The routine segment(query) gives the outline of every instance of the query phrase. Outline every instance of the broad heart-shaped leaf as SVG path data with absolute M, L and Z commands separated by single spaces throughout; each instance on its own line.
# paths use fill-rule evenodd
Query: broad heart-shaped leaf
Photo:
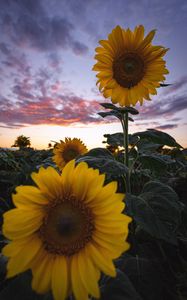
M 112 146 L 118 146 L 123 147 L 124 141 L 124 137 L 122 132 L 116 132 L 118 133 L 110 134 L 104 134 L 104 137 L 108 138 L 107 139 L 106 143 L 107 143 Z M 129 144 L 132 145 L 136 144 L 137 143 L 139 139 L 138 137 L 131 134 L 128 135 L 129 140 Z
M 108 179 L 113 178 L 117 178 L 127 173 L 128 169 L 124 164 L 119 162 L 115 160 L 111 153 L 106 149 L 100 148 L 96 148 L 91 150 L 76 160 L 77 163 L 84 161 L 91 167 L 95 169 L 99 169 L 100 173 L 104 173 L 106 174 Z
M 133 285 L 129 279 L 124 273 L 117 269 L 117 276 L 114 278 L 105 277 L 105 278 L 104 282 L 101 282 L 101 296 L 100 300 L 143 300 L 140 296 L 136 291 Z
M 168 134 L 164 132 L 154 129 L 149 129 L 146 131 L 134 133 L 134 136 L 139 136 L 141 140 L 142 139 L 145 139 L 153 143 L 160 144 L 160 145 L 164 145 L 172 147 L 182 148 L 182 146 L 177 143 L 173 137 L 172 137 Z
M 163 146 L 164 145 L 156 143 L 155 143 L 148 140 L 142 139 L 140 139 L 137 144 L 138 152 L 141 153 L 152 153 L 158 151 L 156 150 Z M 136 137 L 138 136 L 133 136 Z
M 178 196 L 172 188 L 166 185 L 159 182 L 154 181 L 150 181 L 145 185 L 141 194 L 137 196 L 126 194 L 126 198 L 127 210 L 128 214 L 133 217 L 133 218 L 140 227 L 154 238 L 164 240 L 172 244 L 177 245 L 176 231 L 181 221 L 181 216 L 182 206 L 178 200 Z
M 165 275 L 163 269 L 162 264 L 159 260 L 142 257 L 138 255 L 134 257 L 125 253 L 116 261 L 117 268 L 124 272 L 128 277 L 136 290 L 141 297 L 145 300 L 154 300 L 163 299 L 163 292 L 164 284 L 163 280 Z
M 30 271 L 23 273 L 12 279 L 8 280 L 8 281 L 5 286 L 0 292 L 0 299 L 3 300 L 53 300 L 53 296 L 49 293 L 44 295 L 40 295 L 33 291 L 31 287 L 31 280 L 32 276 Z
M 105 137 L 107 138 L 106 143 L 108 143 L 110 145 L 115 147 L 116 146 L 124 147 L 123 146 L 124 141 L 123 134 L 122 132 L 117 132 L 119 133 L 109 134 L 104 134 L 104 138 Z
M 138 160 L 141 162 L 143 170 L 144 169 L 148 169 L 154 173 L 157 174 L 165 172 L 167 167 L 167 161 L 163 159 L 161 155 L 153 154 L 141 154 L 143 155 L 139 156 Z

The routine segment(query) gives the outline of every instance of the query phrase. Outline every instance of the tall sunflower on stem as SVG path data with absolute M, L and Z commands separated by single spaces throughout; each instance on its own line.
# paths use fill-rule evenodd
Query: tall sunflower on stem
M 156 89 L 165 78 L 164 74 L 168 74 L 168 71 L 165 66 L 165 62 L 162 57 L 169 50 L 161 46 L 153 46 L 152 41 L 155 34 L 155 30 L 153 30 L 144 38 L 144 27 L 141 25 L 135 28 L 134 32 L 129 29 L 125 30 L 118 26 L 112 30 L 112 31 L 108 36 L 108 40 L 100 40 L 101 47 L 98 47 L 94 50 L 98 53 L 94 56 L 98 62 L 94 65 L 93 70 L 98 71 L 97 75 L 98 79 L 97 83 L 105 98 L 111 97 L 111 99 L 114 104 L 118 103 L 122 106 L 127 106 L 134 105 L 139 101 L 141 105 L 143 103 L 143 99 L 150 100 L 150 95 L 154 95 L 157 93 Z
M 97 83 L 105 98 L 111 98 L 112 103 L 127 107 L 119 112 L 123 115 L 121 121 L 124 134 L 124 143 L 125 153 L 124 162 L 128 167 L 128 107 L 132 105 L 135 106 L 139 100 L 141 106 L 144 100 L 150 100 L 150 95 L 154 95 L 157 94 L 156 88 L 160 87 L 162 82 L 165 80 L 165 74 L 168 74 L 163 57 L 168 50 L 162 46 L 155 46 L 151 44 L 156 31 L 154 30 L 150 31 L 146 37 L 144 37 L 144 27 L 141 25 L 136 27 L 134 31 L 122 29 L 120 26 L 115 27 L 108 36 L 108 40 L 102 40 L 98 43 L 102 46 L 95 49 L 96 53 L 95 58 L 98 62 L 94 65 L 93 70 L 98 72 L 97 76 L 98 80 Z M 130 192 L 130 181 L 128 173 L 127 176 L 127 191 Z

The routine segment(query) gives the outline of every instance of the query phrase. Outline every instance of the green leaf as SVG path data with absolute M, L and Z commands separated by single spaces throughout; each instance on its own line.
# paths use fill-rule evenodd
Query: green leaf
M 139 295 L 129 279 L 124 273 L 117 269 L 117 276 L 114 278 L 105 277 L 105 281 L 100 283 L 102 284 L 101 289 L 101 296 L 100 300 L 143 300 Z
M 3 300 L 53 300 L 53 298 L 51 294 L 41 295 L 38 294 L 32 290 L 31 285 L 31 281 L 32 275 L 31 277 L 31 272 L 26 272 L 8 281 L 3 289 L 1 290 L 0 295 L 0 299 Z
M 171 85 L 173 84 L 162 84 L 161 82 L 160 87 L 166 87 Z
M 149 129 L 146 131 L 134 133 L 134 136 L 139 136 L 141 140 L 144 139 L 145 139 L 153 143 L 159 144 L 162 145 L 166 145 L 166 146 L 182 148 L 182 146 L 177 143 L 173 137 L 172 137 L 168 134 L 164 132 L 154 129 Z
M 7 260 L 1 253 L 0 256 L 0 284 L 1 286 L 1 282 L 5 279 L 6 272 L 6 268 Z M 1 250 L 1 246 L 0 244 L 0 248 Z
M 163 173 L 165 171 L 166 171 L 167 166 L 167 162 L 158 155 L 154 154 L 141 154 L 143 155 L 139 156 L 138 160 L 141 162 L 143 170 L 144 169 L 148 169 L 152 171 L 152 172 L 156 174 Z
M 177 244 L 177 229 L 181 221 L 181 215 L 182 207 L 174 190 L 168 186 L 159 182 L 151 181 L 144 185 L 142 193 L 138 196 L 131 195 L 127 194 L 126 197 L 127 208 L 128 214 L 130 214 L 141 228 L 148 233 L 154 238 L 164 240 L 175 245 Z
M 85 156 L 98 157 L 106 157 L 104 158 L 108 157 L 108 159 L 114 159 L 114 158 L 110 151 L 109 151 L 105 148 L 97 147 L 99 148 L 94 148 L 90 150 L 90 151 L 85 154 Z
M 145 139 L 141 139 L 137 144 L 138 150 L 140 153 L 145 153 L 143 152 L 147 153 L 147 152 L 149 153 L 156 152 L 159 148 L 163 146 L 162 144 L 155 143 Z M 136 135 L 135 137 L 137 137 Z
M 134 120 L 130 117 L 128 117 L 128 119 L 129 121 L 134 122 Z
M 111 103 L 100 103 L 101 106 L 107 109 L 116 109 L 117 111 L 118 108 L 116 106 Z
M 123 137 L 123 133 L 119 132 L 118 133 L 110 134 L 106 134 L 103 136 L 107 138 L 106 144 L 107 142 L 110 145 L 116 147 L 114 146 L 119 146 L 123 147 L 123 142 L 124 144 L 123 139 L 124 139 Z
M 101 106 L 107 109 L 112 109 L 117 111 L 123 114 L 125 113 L 129 113 L 133 115 L 135 115 L 139 114 L 138 110 L 137 110 L 134 108 L 129 106 L 123 107 L 118 107 L 110 103 L 100 103 Z
M 160 262 L 154 259 L 149 259 L 136 255 L 136 257 L 131 256 L 124 253 L 120 259 L 119 258 L 118 266 L 128 277 L 132 283 L 136 290 L 144 300 L 155 300 L 162 299 L 163 295 L 163 289 L 164 281 L 163 283 L 164 275 L 164 271 L 162 266 L 162 262 Z
M 139 114 L 138 110 L 134 109 L 136 108 L 130 107 L 121 107 L 117 109 L 119 110 L 118 111 L 122 112 L 123 113 L 129 113 L 133 115 L 135 115 Z
M 112 116 L 116 117 L 121 120 L 122 118 L 122 114 L 120 113 L 116 110 L 112 110 L 109 112 L 99 112 L 98 114 L 102 117 L 104 118 L 108 116 Z
M 107 149 L 100 148 L 96 148 L 91 150 L 87 153 L 76 160 L 77 163 L 84 161 L 88 163 L 89 167 L 91 167 L 99 169 L 100 173 L 105 173 L 110 178 L 117 178 L 127 173 L 128 169 L 124 164 L 119 162 L 115 160 L 113 156 Z
M 134 134 L 129 134 L 128 137 L 130 146 L 131 145 L 136 145 L 138 143 L 139 139 L 139 137 L 137 136 L 132 135 Z
M 123 147 L 124 140 L 124 136 L 122 132 L 117 132 L 119 133 L 109 134 L 104 134 L 104 137 L 108 138 L 107 139 L 106 143 L 107 143 L 112 146 L 118 146 Z M 128 135 L 129 140 L 129 144 L 131 145 L 135 145 L 138 141 L 139 140 L 138 136 L 135 136 L 131 134 Z

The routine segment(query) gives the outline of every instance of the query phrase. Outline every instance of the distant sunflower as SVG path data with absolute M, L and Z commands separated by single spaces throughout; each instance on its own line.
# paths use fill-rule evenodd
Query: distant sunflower
M 95 58 L 99 61 L 94 65 L 93 70 L 100 72 L 97 75 L 98 79 L 97 83 L 101 91 L 106 98 L 111 97 L 112 103 L 118 103 L 122 106 L 126 106 L 135 105 L 139 100 L 141 105 L 144 99 L 150 100 L 150 94 L 153 95 L 157 93 L 156 89 L 165 78 L 164 74 L 168 74 L 169 73 L 165 66 L 165 62 L 162 57 L 169 50 L 161 46 L 153 46 L 151 43 L 156 31 L 154 29 L 144 38 L 144 27 L 141 25 L 135 28 L 134 32 L 129 29 L 125 30 L 118 26 L 112 30 L 112 31 L 108 36 L 108 40 L 101 40 L 100 43 L 102 47 L 97 47 Z
M 80 139 L 76 138 L 70 139 L 72 138 L 65 138 L 65 142 L 61 140 L 59 144 L 58 142 L 53 151 L 54 154 L 53 159 L 53 160 L 60 169 L 62 169 L 67 163 L 73 159 L 77 158 L 76 157 L 85 153 L 88 151 L 86 147 Z
M 110 276 L 116 276 L 116 271 L 113 261 L 130 247 L 126 240 L 128 233 L 128 224 L 132 219 L 122 213 L 125 205 L 123 201 L 124 195 L 116 192 L 117 182 L 112 182 L 104 186 L 105 174 L 100 175 L 98 171 L 88 167 L 86 163 L 82 162 L 75 167 L 75 161 L 71 160 L 64 168 L 61 175 L 51 167 L 40 169 L 38 173 L 32 173 L 32 178 L 38 186 L 20 186 L 15 189 L 17 193 L 13 195 L 13 201 L 16 207 L 4 214 L 3 233 L 11 242 L 2 249 L 3 254 L 9 258 L 7 265 L 7 278 L 12 277 L 29 269 L 33 270 L 32 289 L 39 293 L 45 293 L 52 289 L 54 300 L 64 300 L 72 293 L 77 300 L 88 300 L 88 294 L 98 299 L 100 295 L 98 284 L 101 271 Z

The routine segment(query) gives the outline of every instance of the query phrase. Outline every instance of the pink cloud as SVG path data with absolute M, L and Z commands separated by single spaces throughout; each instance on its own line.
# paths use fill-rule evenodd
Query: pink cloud
M 2 123 L 12 127 L 18 124 L 21 126 L 30 125 L 48 124 L 49 125 L 59 125 L 68 126 L 74 124 L 102 123 L 106 122 L 97 115 L 97 113 L 100 109 L 100 106 L 98 102 L 94 100 L 91 101 L 74 96 L 61 96 L 57 98 L 45 97 L 41 97 L 34 101 L 28 100 L 21 100 L 15 103 L 10 106 L 10 101 L 6 102 L 0 100 L 0 118 Z M 57 108 L 61 104 L 62 109 Z

